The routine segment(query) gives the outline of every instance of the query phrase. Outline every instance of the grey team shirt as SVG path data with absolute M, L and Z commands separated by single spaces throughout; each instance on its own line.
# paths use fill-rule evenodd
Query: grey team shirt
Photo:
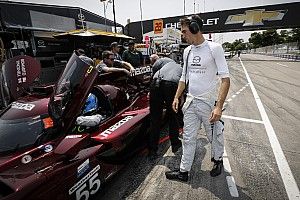
M 153 78 L 158 78 L 158 76 L 160 76 L 162 80 L 174 82 L 174 83 L 178 83 L 182 73 L 182 69 L 181 65 L 176 63 L 177 62 L 171 61 L 163 66 L 160 70 L 156 72 Z
M 225 58 L 223 49 L 221 45 L 216 43 L 207 41 L 205 40 L 202 44 L 195 46 L 196 45 L 191 45 L 184 50 L 184 56 L 183 54 L 184 62 L 183 69 L 180 81 L 188 83 L 188 90 L 190 95 L 196 96 L 200 96 L 204 95 L 208 93 L 215 92 L 218 84 L 219 78 L 229 77 L 229 72 L 227 64 Z M 186 62 L 189 50 L 190 52 L 188 59 L 187 72 L 186 74 Z

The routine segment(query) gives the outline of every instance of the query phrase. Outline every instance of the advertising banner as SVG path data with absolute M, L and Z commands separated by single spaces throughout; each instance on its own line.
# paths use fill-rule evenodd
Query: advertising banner
M 212 12 L 204 13 L 197 13 L 202 18 L 204 25 L 203 29 L 203 33 L 233 32 L 236 31 L 248 31 L 259 30 L 274 29 L 293 28 L 300 27 L 299 13 L 300 7 L 300 1 L 295 3 L 290 3 L 244 8 Z M 161 29 L 161 25 L 164 28 L 173 28 L 180 29 L 180 19 L 185 16 L 175 16 L 166 18 L 149 20 L 143 21 L 144 34 L 153 31 L 154 31 L 154 34 L 160 34 L 163 29 Z M 129 34 L 131 36 L 135 37 L 138 42 L 142 40 L 141 36 L 141 32 L 140 21 L 138 22 L 133 22 L 128 24 L 125 28 Z

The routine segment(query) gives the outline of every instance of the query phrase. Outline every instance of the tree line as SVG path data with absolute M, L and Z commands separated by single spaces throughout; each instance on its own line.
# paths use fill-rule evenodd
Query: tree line
M 234 51 L 251 49 L 268 46 L 279 44 L 294 42 L 298 42 L 298 47 L 299 49 L 300 39 L 300 28 L 293 28 L 295 29 L 287 30 L 282 30 L 278 33 L 276 29 L 272 29 L 261 32 L 263 33 L 257 32 L 252 33 L 249 39 L 249 42 L 244 42 L 244 40 L 242 39 L 238 39 L 231 43 L 227 42 L 223 43 L 223 48 L 224 46 L 225 51 Z

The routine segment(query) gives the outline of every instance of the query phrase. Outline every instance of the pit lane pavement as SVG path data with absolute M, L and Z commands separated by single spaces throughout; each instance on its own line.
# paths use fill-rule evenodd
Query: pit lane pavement
M 168 141 L 160 146 L 160 158 L 151 161 L 142 154 L 133 159 L 111 180 L 107 183 L 103 190 L 95 199 L 178 199 L 182 200 L 189 199 L 299 199 L 300 167 L 300 137 L 299 133 L 300 107 L 300 63 L 294 62 L 287 62 L 267 56 L 248 54 L 241 54 L 241 60 L 235 57 L 228 61 L 231 77 L 231 88 L 225 105 L 226 109 L 223 116 L 225 123 L 225 142 L 226 154 L 224 158 L 224 173 L 218 177 L 214 178 L 210 177 L 209 172 L 212 166 L 210 159 L 210 146 L 202 129 L 199 132 L 197 148 L 189 182 L 185 183 L 174 181 L 170 181 L 165 178 L 164 172 L 179 166 L 181 151 L 174 155 L 170 150 Z

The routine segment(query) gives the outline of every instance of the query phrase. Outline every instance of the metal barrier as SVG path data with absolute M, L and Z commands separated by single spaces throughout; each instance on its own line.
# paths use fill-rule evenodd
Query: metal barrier
M 264 55 L 273 56 L 293 61 L 300 61 L 300 45 L 298 42 L 294 42 L 292 43 L 288 43 L 275 45 L 257 48 L 255 49 L 251 49 L 250 52 Z
M 270 56 L 273 56 L 286 59 L 294 61 L 300 61 L 300 55 L 292 54 L 274 54 Z

